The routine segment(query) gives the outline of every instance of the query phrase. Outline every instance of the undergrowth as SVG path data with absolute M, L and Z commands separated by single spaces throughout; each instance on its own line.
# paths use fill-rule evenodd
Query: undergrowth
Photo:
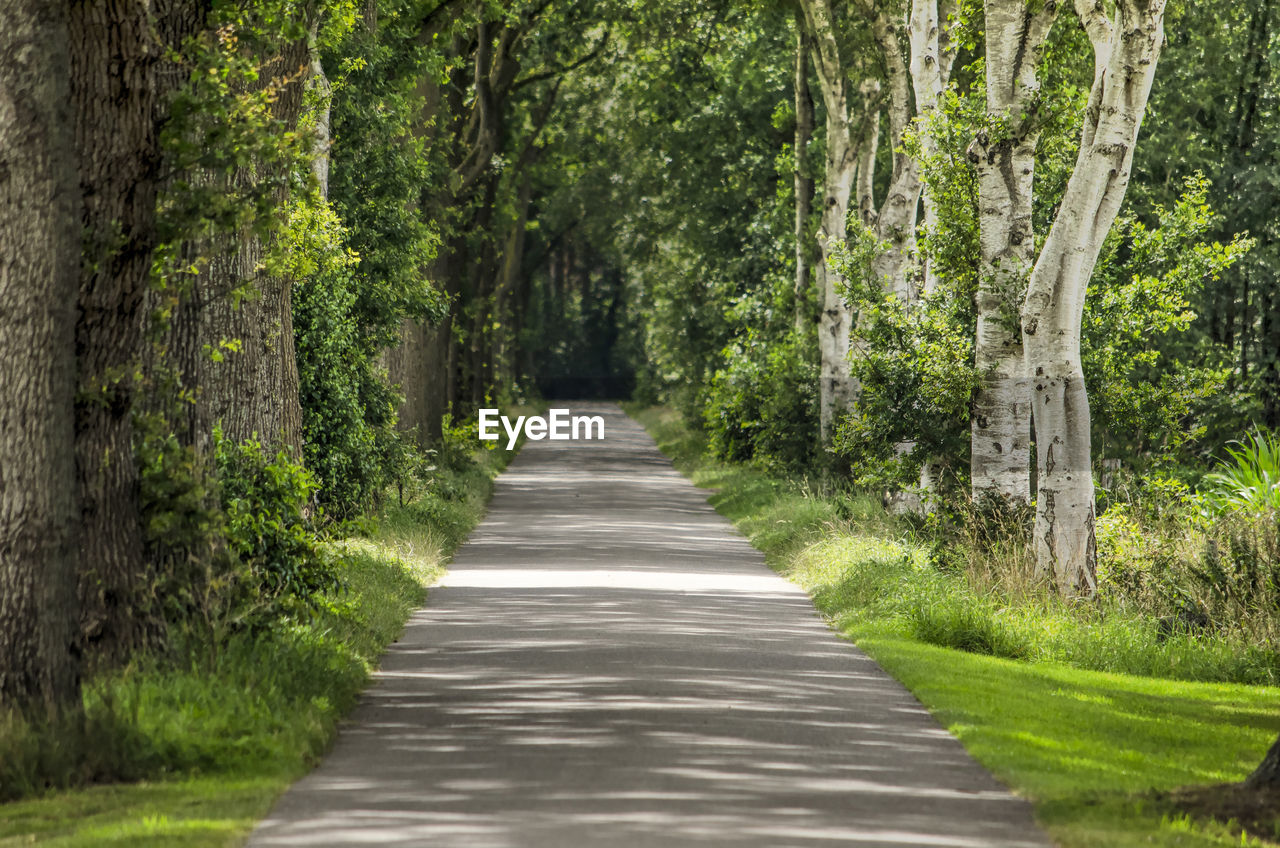
M 0 799 L 45 796 L 0 806 L 0 838 L 75 833 L 75 821 L 37 811 L 77 805 L 82 794 L 110 781 L 204 780 L 212 804 L 222 788 L 264 777 L 266 786 L 237 800 L 234 808 L 245 812 L 235 828 L 246 828 L 280 789 L 316 761 L 332 740 L 338 720 L 352 706 L 385 647 L 397 637 L 410 612 L 424 601 L 427 586 L 440 575 L 445 561 L 481 517 L 496 474 L 511 456 L 503 450 L 451 456 L 449 465 L 432 469 L 401 503 L 395 501 L 354 536 L 317 542 L 339 580 L 311 596 L 312 602 L 267 626 L 235 628 L 211 641 L 207 627 L 173 632 L 168 650 L 135 658 L 127 667 L 91 677 L 84 687 L 84 717 L 58 727 L 34 724 L 13 713 L 0 716 Z M 204 801 L 183 797 L 181 804 L 193 815 Z M 112 791 L 130 798 L 128 786 Z M 148 795 L 141 784 L 136 797 Z
M 1060 662 L 1084 669 L 1185 680 L 1275 685 L 1280 682 L 1280 653 L 1273 642 L 1255 639 L 1256 627 L 1213 628 L 1158 614 L 1158 607 L 1139 604 L 1104 583 L 1101 597 L 1093 602 L 1070 602 L 1045 592 L 1035 582 L 1026 559 L 1017 551 L 975 551 L 975 542 L 952 536 L 939 541 L 938 532 L 885 514 L 877 498 L 819 480 L 783 480 L 750 466 L 711 462 L 704 459 L 705 439 L 668 409 L 633 409 L 671 458 L 700 485 L 719 490 L 711 502 L 733 521 L 766 556 L 812 593 L 819 608 L 843 625 L 854 624 L 944 647 L 1011 659 Z

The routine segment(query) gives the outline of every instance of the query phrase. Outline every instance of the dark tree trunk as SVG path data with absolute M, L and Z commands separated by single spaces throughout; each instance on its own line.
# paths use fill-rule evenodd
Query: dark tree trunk
M 426 363 L 428 348 L 432 340 L 432 331 L 425 329 L 420 321 L 406 317 L 401 324 L 398 344 L 386 351 L 385 357 L 390 381 L 399 388 L 402 398 L 397 417 L 398 427 L 405 431 L 412 431 L 418 444 L 426 446 L 430 438 L 428 433 L 430 417 L 428 407 Z
M 82 517 L 80 597 L 82 634 L 103 661 L 119 661 L 152 635 L 151 618 L 146 612 L 137 473 L 133 459 L 131 416 L 141 349 L 141 309 L 147 288 L 156 239 L 155 220 L 159 151 L 157 98 L 160 93 L 157 72 L 163 56 L 147 4 L 122 0 L 92 0 L 70 4 L 70 80 L 81 198 L 80 219 L 85 253 L 80 278 L 76 340 L 79 388 L 76 404 L 76 459 Z
M 14 0 L 0 5 L 0 246 L 0 397 L 5 401 L 0 412 L 0 704 L 54 716 L 76 711 L 79 704 L 76 609 L 78 515 L 75 459 L 75 306 L 79 272 L 79 211 L 69 87 L 70 69 L 67 6 L 38 0 Z
M 1245 781 L 1246 788 L 1261 789 L 1280 789 L 1280 736 L 1269 750 L 1261 763 Z
M 261 263 L 270 245 L 253 232 L 242 232 L 216 237 L 211 251 L 212 259 L 196 280 L 193 292 L 180 309 L 172 331 L 173 347 L 187 387 L 194 390 L 197 399 L 188 426 L 187 440 L 204 450 L 214 427 L 220 425 L 226 438 L 236 443 L 253 437 L 272 447 L 287 447 L 297 458 L 301 456 L 301 410 L 291 300 L 292 280 L 263 272 Z M 273 116 L 286 131 L 295 131 L 302 113 L 305 79 L 312 62 L 305 38 L 283 45 L 279 54 L 266 60 L 259 77 L 262 87 L 284 79 L 272 106 Z M 234 179 L 245 186 L 262 177 L 244 168 Z M 275 192 L 277 210 L 288 201 L 284 189 Z

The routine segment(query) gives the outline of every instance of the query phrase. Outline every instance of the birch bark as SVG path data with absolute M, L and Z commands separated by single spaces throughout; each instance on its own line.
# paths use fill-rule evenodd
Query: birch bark
M 938 119 L 938 110 L 949 81 L 956 54 L 956 46 L 950 37 L 947 24 L 956 10 L 956 0 L 913 0 L 909 25 L 910 53 L 910 70 L 915 94 L 917 118 L 922 129 L 921 143 L 924 154 L 929 157 L 937 153 L 937 146 L 934 136 L 934 124 Z M 925 228 L 930 232 L 938 226 L 936 205 L 933 201 L 929 188 L 925 184 L 922 195 Z M 936 267 L 926 257 L 922 269 L 924 293 L 932 293 L 938 286 Z
M 849 68 L 842 56 L 835 29 L 833 8 L 830 0 L 801 0 L 806 27 L 812 40 L 813 58 L 826 111 L 826 165 L 819 241 L 822 262 L 815 268 L 822 306 L 819 333 L 820 367 L 820 440 L 825 447 L 831 444 L 835 417 L 849 408 L 855 396 L 855 385 L 848 364 L 853 314 L 840 290 L 838 276 L 831 270 L 829 261 L 837 243 L 845 240 L 850 200 L 859 171 L 859 159 L 878 134 L 878 114 L 873 121 L 870 112 L 857 133 L 852 126 Z M 866 180 L 858 181 L 870 207 L 871 167 L 862 169 Z
M 1164 0 L 1119 0 L 1112 19 L 1101 0 L 1076 0 L 1076 9 L 1094 47 L 1095 76 L 1086 110 L 1079 154 L 1055 220 L 1032 273 L 1022 311 L 1022 331 L 1027 367 L 1032 379 L 1038 478 L 1034 539 L 1038 572 L 1051 579 L 1062 594 L 1090 596 L 1096 591 L 1096 554 L 1094 495 L 1091 464 L 1090 416 L 1080 357 L 1080 333 L 1086 289 L 1103 242 L 1121 206 L 1131 172 L 1134 150 L 1163 41 Z
M 892 151 L 892 167 L 888 189 L 874 222 L 874 235 L 886 247 L 872 259 L 872 270 L 877 280 L 881 280 L 886 290 L 905 302 L 914 301 L 917 293 L 909 277 L 909 263 L 915 253 L 921 186 L 919 162 L 902 149 L 903 138 L 913 116 L 911 98 L 912 84 L 899 35 L 899 25 L 881 5 L 873 18 L 872 30 L 883 59 L 886 75 L 889 140 Z M 914 0 L 913 6 L 933 6 L 932 19 L 936 20 L 936 0 Z
M 1027 504 L 1030 498 L 1031 396 L 1017 314 L 1023 287 L 1035 261 L 1032 209 L 1035 156 L 1041 126 L 1032 111 L 1039 89 L 1037 71 L 1046 38 L 1059 6 L 1034 0 L 987 0 L 985 7 L 987 129 L 979 132 L 967 151 L 978 177 L 981 264 L 978 289 L 975 363 L 981 382 L 974 399 L 971 417 L 971 484 L 973 499 L 996 498 L 1007 503 Z

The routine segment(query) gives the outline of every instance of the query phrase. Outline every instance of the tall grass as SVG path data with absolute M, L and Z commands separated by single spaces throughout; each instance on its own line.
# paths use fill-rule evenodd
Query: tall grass
M 1029 544 L 1031 513 L 975 504 L 958 495 L 925 520 L 888 516 L 875 496 L 855 493 L 825 481 L 786 480 L 749 466 L 722 463 L 706 458 L 703 440 L 669 409 L 630 409 L 696 484 L 719 489 L 710 501 L 742 530 L 772 563 L 810 591 L 820 609 L 852 634 L 885 633 L 970 652 L 1026 661 L 1062 663 L 1084 669 L 1185 680 L 1263 684 L 1280 684 L 1280 541 L 1274 514 L 1220 519 L 1215 526 L 1196 516 L 1195 497 L 1182 490 L 1142 509 L 1114 505 L 1099 521 L 1101 595 L 1093 601 L 1069 602 L 1046 590 L 1037 578 Z
M 1257 515 L 1280 511 L 1280 441 L 1274 434 L 1257 431 L 1228 446 L 1226 450 L 1228 457 L 1215 472 L 1206 475 L 1203 486 L 1207 501 L 1218 513 L 1233 512 Z
M 383 649 L 399 634 L 410 612 L 423 602 L 427 586 L 442 572 L 444 562 L 483 514 L 494 477 L 511 456 L 504 451 L 485 452 L 459 459 L 416 490 L 404 506 L 389 507 L 380 520 L 366 522 L 367 535 L 320 543 L 343 585 L 317 594 L 312 609 L 301 609 L 269 626 L 229 632 L 211 646 L 209 629 L 196 626 L 174 634 L 174 643 L 164 656 L 137 656 L 128 667 L 91 678 L 84 687 L 84 717 L 55 727 L 0 710 L 0 800 L 10 800 L 50 790 L 98 783 L 199 774 L 223 776 L 229 783 L 253 775 L 294 776 L 324 752 L 342 715 L 353 705 Z

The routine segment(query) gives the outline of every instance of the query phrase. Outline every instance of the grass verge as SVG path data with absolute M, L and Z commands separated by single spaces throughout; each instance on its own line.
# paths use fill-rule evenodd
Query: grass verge
M 818 492 L 816 487 L 707 459 L 702 438 L 668 408 L 628 408 L 695 484 L 717 490 L 710 502 L 764 552 L 772 566 L 806 588 L 830 622 L 900 680 L 999 779 L 1034 802 L 1038 819 L 1058 845 L 1070 848 L 1149 846 L 1236 846 L 1273 844 L 1242 835 L 1237 824 L 1183 814 L 1168 793 L 1178 787 L 1239 781 L 1255 766 L 1280 729 L 1280 691 L 1273 687 L 1193 679 L 1252 674 L 1249 658 L 1218 650 L 1209 639 L 1156 639 L 1146 623 L 1119 615 L 1089 620 L 1047 601 L 1011 607 L 966 591 L 957 577 L 937 572 L 872 498 Z M 1071 651 L 1073 639 L 1086 647 Z
M 52 846 L 172 846 L 209 848 L 239 844 L 281 791 L 312 767 L 331 742 L 340 719 L 353 706 L 384 648 L 398 637 L 410 612 L 424 601 L 427 587 L 441 575 L 445 562 L 482 516 L 496 475 L 512 456 L 504 451 L 480 451 L 475 461 L 438 473 L 431 486 L 403 505 L 391 506 L 370 535 L 333 542 L 348 589 L 329 598 L 316 616 L 265 631 L 234 636 L 212 653 L 204 644 L 177 652 L 185 659 L 143 662 L 85 686 L 91 748 L 129 747 L 125 757 L 115 750 L 105 759 L 130 761 L 144 781 L 85 786 L 0 805 L 0 847 L 36 844 Z M 0 727 L 0 781 L 18 779 L 21 757 L 57 757 L 52 740 Z

